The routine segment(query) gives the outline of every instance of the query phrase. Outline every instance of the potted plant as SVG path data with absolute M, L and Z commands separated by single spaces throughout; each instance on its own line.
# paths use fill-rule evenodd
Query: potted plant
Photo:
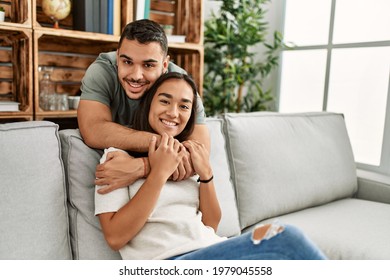
M 226 112 L 246 112 L 268 110 L 270 103 L 273 99 L 271 90 L 263 90 L 262 80 L 268 76 L 272 69 L 277 66 L 279 52 L 283 45 L 281 34 L 275 30 L 272 43 L 267 43 L 266 39 L 268 24 L 264 18 L 266 12 L 263 6 L 270 0 L 223 0 L 219 15 L 213 13 L 209 19 L 205 21 L 204 41 L 205 45 L 205 69 L 203 94 L 205 110 L 207 115 L 215 115 Z M 264 61 L 255 61 L 256 52 L 252 51 L 253 47 L 261 45 L 266 49 Z
M 5 18 L 5 11 L 3 7 L 0 7 L 0 22 L 4 22 Z

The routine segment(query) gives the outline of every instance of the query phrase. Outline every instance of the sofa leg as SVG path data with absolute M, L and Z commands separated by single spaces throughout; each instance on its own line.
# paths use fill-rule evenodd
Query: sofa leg
M 252 236 L 252 240 L 253 244 L 258 245 L 260 244 L 262 240 L 268 240 L 284 231 L 284 227 L 276 223 L 271 223 L 273 224 L 268 224 L 264 225 L 262 224 L 257 226 L 253 229 Z

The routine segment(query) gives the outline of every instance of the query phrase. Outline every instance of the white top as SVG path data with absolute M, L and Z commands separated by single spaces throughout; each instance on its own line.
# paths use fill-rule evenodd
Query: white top
M 123 259 L 164 259 L 185 253 L 217 243 L 226 239 L 216 235 L 213 229 L 204 225 L 201 220 L 202 214 L 199 210 L 199 185 L 196 181 L 195 176 L 187 180 L 179 182 L 168 181 L 163 187 L 157 204 L 144 226 L 137 235 L 119 251 Z M 126 188 L 121 188 L 107 194 L 101 195 L 95 191 L 95 214 L 110 212 L 116 212 L 130 200 L 137 192 L 144 182 L 144 179 L 140 179 L 130 186 Z M 107 151 L 106 149 L 101 161 L 104 162 Z M 96 186 L 97 191 L 101 186 Z

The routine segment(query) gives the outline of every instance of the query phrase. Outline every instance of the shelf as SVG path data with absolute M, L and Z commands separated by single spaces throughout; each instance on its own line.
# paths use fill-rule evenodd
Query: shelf
M 77 117 L 77 110 L 69 110 L 65 111 L 47 111 L 36 113 L 36 119 L 55 118 L 73 118 Z
M 185 44 L 190 46 L 194 48 L 176 48 L 170 47 L 168 51 L 169 56 L 171 61 L 182 68 L 186 70 L 188 74 L 192 76 L 198 87 L 199 93 L 202 97 L 203 89 L 203 75 L 204 59 L 204 55 L 203 48 L 197 46 L 197 47 L 193 44 Z
M 186 35 L 186 43 L 203 44 L 203 0 L 177 0 L 175 1 L 151 1 L 150 14 L 150 19 L 155 21 L 163 25 L 173 25 L 173 34 L 178 35 Z
M 34 11 L 32 14 L 32 24 L 34 29 L 39 28 L 45 28 L 52 29 L 53 23 L 51 19 L 43 13 L 42 8 L 42 0 L 32 0 L 32 10 Z M 133 5 L 133 0 L 126 1 L 128 0 L 121 0 L 121 26 L 124 27 L 128 22 L 132 21 Z M 62 30 L 70 30 L 77 31 L 73 29 L 73 12 L 68 17 L 63 20 L 59 21 L 59 25 Z M 114 35 L 103 34 L 103 35 L 113 36 Z M 101 34 L 103 33 L 95 33 L 97 34 Z M 79 0 L 72 0 L 77 1 Z M 94 0 L 92 1 L 98 1 Z M 84 31 L 79 31 L 82 32 Z
M 32 12 L 31 7 L 31 1 L 25 0 L 2 0 L 0 4 L 5 10 L 5 21 L 0 23 L 0 27 L 3 26 L 9 26 L 24 27 L 31 28 L 31 16 L 30 16 Z
M 118 42 L 112 35 L 97 34 L 78 31 L 61 31 L 59 32 L 53 31 L 49 28 L 38 28 L 34 30 L 34 73 L 36 73 L 34 78 L 35 92 L 39 93 L 39 83 L 42 74 L 38 72 L 40 67 L 48 66 L 54 68 L 50 78 L 56 83 L 56 93 L 67 93 L 69 96 L 80 95 L 80 88 L 81 82 L 86 70 L 101 52 L 107 52 L 116 50 Z M 37 116 L 45 115 L 56 116 L 54 115 L 65 116 L 76 116 L 76 111 L 59 112 L 45 111 L 39 106 L 39 95 L 35 93 L 35 112 Z
M 2 124 L 12 122 L 18 122 L 29 121 L 33 121 L 33 116 L 31 115 L 25 115 L 27 116 L 20 115 L 10 115 L 4 116 L 6 115 L 0 115 L 0 124 Z
M 71 38 L 70 37 L 82 39 L 95 40 L 118 42 L 120 37 L 108 34 L 96 33 L 88 32 L 73 30 L 61 29 L 57 29 L 49 27 L 37 27 L 33 30 L 37 32 L 37 33 L 50 35 L 60 37 L 62 36 Z
M 77 124 L 77 110 L 59 111 L 46 111 L 39 107 L 39 82 L 41 78 L 40 67 L 49 66 L 53 68 L 51 78 L 56 84 L 56 92 L 61 93 L 66 93 L 70 96 L 75 95 L 80 95 L 80 85 L 86 70 L 101 52 L 116 51 L 120 36 L 73 30 L 73 17 L 72 13 L 65 19 L 60 21 L 60 29 L 54 29 L 52 20 L 42 12 L 42 0 L 0 0 L 0 5 L 6 9 L 6 17 L 5 22 L 0 22 L 0 100 L 20 102 L 19 112 L 0 112 L 0 122 L 31 120 L 53 120 L 67 127 Z M 199 88 L 200 94 L 202 94 L 203 81 L 203 7 L 202 0 L 182 0 L 162 1 L 152 0 L 151 5 L 151 18 L 161 24 L 174 24 L 174 34 L 186 35 L 186 43 L 169 43 L 169 54 L 172 61 L 184 69 L 193 77 Z M 121 28 L 133 20 L 133 5 L 135 0 L 121 0 Z M 164 17 L 161 12 L 169 12 Z
M 33 75 L 32 72 L 32 36 L 31 29 L 19 28 L 21 27 L 9 29 L 0 27 L 1 32 L 0 35 L 0 100 L 5 101 L 12 101 L 19 102 L 19 112 L 0 112 L 0 117 L 9 115 L 11 118 L 23 115 L 33 115 L 32 80 Z
M 32 18 L 32 24 L 33 28 L 42 27 L 51 27 L 55 24 L 54 23 L 48 16 L 43 13 L 42 6 L 42 0 L 32 0 L 32 11 L 33 9 Z M 59 24 L 60 28 L 65 29 L 72 29 L 73 21 L 72 12 L 68 17 L 60 21 Z M 75 1 L 79 1 L 77 0 L 72 0 Z

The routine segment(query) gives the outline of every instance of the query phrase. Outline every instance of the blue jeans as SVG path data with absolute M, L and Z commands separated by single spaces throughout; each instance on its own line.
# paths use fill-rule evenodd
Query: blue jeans
M 290 225 L 284 225 L 284 230 L 280 233 L 267 240 L 262 240 L 260 244 L 254 244 L 252 237 L 252 232 L 248 232 L 239 236 L 231 238 L 225 241 L 181 255 L 169 258 L 173 260 L 317 260 L 326 259 L 326 257 L 317 246 L 313 243 L 298 229 Z

